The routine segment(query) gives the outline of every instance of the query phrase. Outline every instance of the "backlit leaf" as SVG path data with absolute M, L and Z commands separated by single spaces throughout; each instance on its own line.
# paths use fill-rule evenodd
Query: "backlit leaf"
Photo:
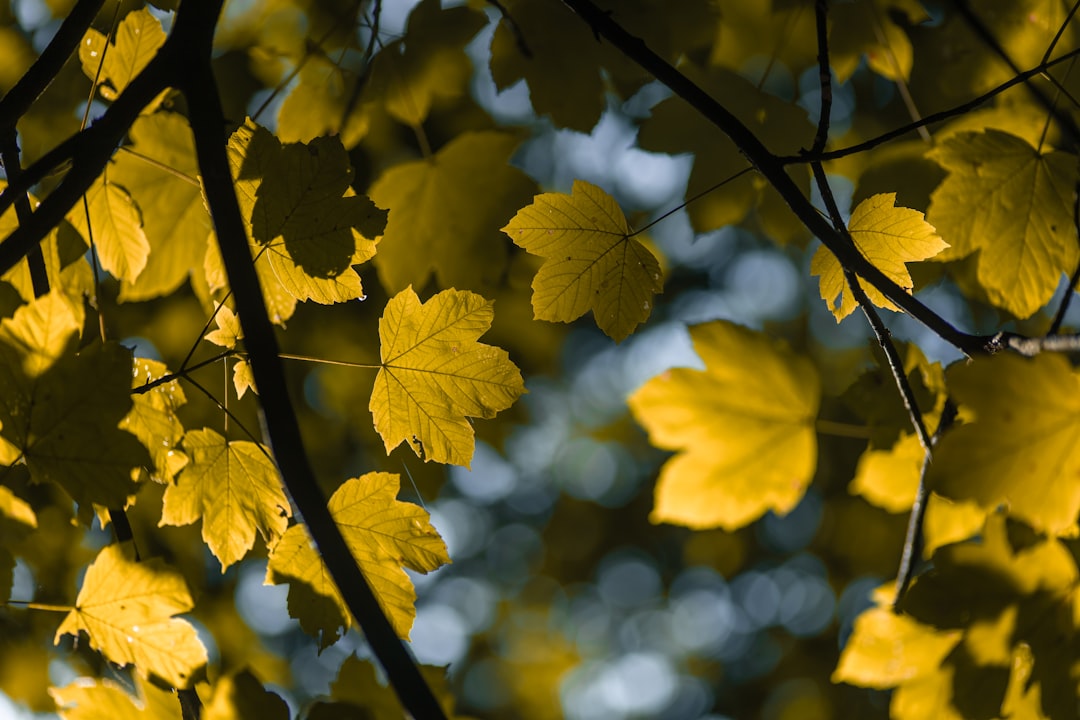
M 977 279 L 992 303 L 1021 318 L 1029 317 L 1049 301 L 1059 283 L 1062 273 L 1073 273 L 1077 263 L 1077 237 L 1072 215 L 1077 175 L 1077 156 L 1057 151 L 1039 152 L 1021 138 L 990 128 L 984 132 L 965 132 L 952 136 L 928 154 L 950 173 L 932 195 L 927 218 L 952 247 L 937 257 L 941 260 L 955 260 L 976 252 Z
M 383 439 L 387 454 L 403 442 L 409 442 L 418 456 L 427 461 L 469 466 L 475 443 L 469 417 L 489 418 L 509 407 L 525 391 L 521 375 L 504 350 L 476 341 L 490 326 L 493 316 L 492 303 L 473 293 L 447 289 L 422 304 L 410 286 L 389 301 L 380 320 L 381 364 L 369 404 L 377 431 Z
M 206 288 L 201 267 L 206 253 L 210 222 L 199 183 L 192 132 L 185 117 L 173 112 L 156 112 L 136 119 L 129 132 L 131 143 L 127 148 L 133 152 L 117 152 L 108 168 L 109 181 L 123 187 L 138 205 L 150 253 L 144 268 L 134 280 L 121 283 L 120 299 L 124 301 L 144 300 L 172 293 L 191 275 L 193 287 Z
M 144 232 L 141 214 L 130 196 L 124 189 L 98 179 L 86 193 L 87 206 L 77 203 L 67 217 L 89 244 L 92 238 L 103 268 L 118 279 L 130 283 L 134 282 L 145 267 L 150 253 L 150 245 Z M 86 221 L 89 212 L 89 225 Z
M 4 438 L 22 453 L 34 482 L 56 481 L 80 506 L 80 510 L 89 514 L 92 503 L 121 508 L 134 489 L 131 471 L 150 464 L 146 449 L 133 435 L 117 427 L 132 407 L 130 392 L 132 377 L 131 351 L 115 343 L 90 345 L 76 354 L 74 350 L 80 325 L 67 297 L 55 292 L 17 310 L 14 317 L 0 321 L 0 425 Z
M 819 405 L 819 380 L 813 365 L 760 334 L 723 320 L 690 328 L 695 350 L 704 362 L 705 370 L 674 368 L 650 380 L 628 399 L 635 418 L 647 429 L 652 445 L 679 453 L 664 464 L 657 482 L 655 505 L 649 520 L 703 528 L 720 527 L 730 530 L 743 526 L 771 510 L 783 515 L 799 502 L 815 470 L 817 449 L 814 423 Z
M 1010 355 L 1000 355 L 950 367 L 947 373 L 949 389 L 969 421 L 949 431 L 941 441 L 931 468 L 930 482 L 937 491 L 950 498 L 975 501 L 988 510 L 1004 504 L 1010 514 L 1020 518 L 1038 530 L 1061 535 L 1075 529 L 1080 504 L 1080 374 L 1060 355 L 1045 353 L 1031 359 Z
M 235 348 L 238 340 L 242 338 L 242 329 L 238 316 L 227 306 L 221 305 L 217 307 L 215 320 L 218 328 L 204 335 L 206 340 L 220 346 L 231 349 Z
M 155 677 L 176 688 L 190 688 L 195 673 L 206 665 L 207 654 L 192 624 L 171 616 L 192 610 L 193 602 L 183 577 L 157 560 L 135 562 L 127 557 L 125 546 L 114 544 L 104 548 L 87 570 L 76 603 L 56 632 L 54 643 L 58 643 L 64 634 L 78 635 L 80 631 L 87 632 L 91 646 L 119 665 L 135 664 L 135 671 L 144 678 Z
M 161 23 L 145 8 L 129 13 L 119 25 L 112 46 L 106 49 L 107 39 L 103 34 L 93 29 L 88 30 L 79 48 L 79 56 L 83 71 L 90 80 L 99 79 L 101 96 L 108 100 L 115 100 L 131 81 L 153 58 L 166 39 Z M 99 78 L 98 71 L 99 65 L 101 69 Z
M 394 293 L 408 286 L 423 287 L 434 273 L 439 286 L 479 290 L 498 285 L 506 267 L 506 238 L 497 230 L 535 193 L 535 182 L 507 162 L 521 139 L 505 132 L 470 132 L 459 135 L 431 158 L 394 165 L 373 184 L 369 192 L 374 202 L 391 210 L 375 262 L 383 287 Z
M 852 213 L 849 224 L 849 232 L 858 250 L 875 266 L 909 293 L 914 285 L 904 263 L 932 258 L 947 247 L 933 227 L 924 221 L 922 213 L 911 209 L 894 207 L 895 193 L 873 195 L 858 205 Z M 838 322 L 856 309 L 857 302 L 846 281 L 842 267 L 832 252 L 822 245 L 817 250 L 811 262 L 811 275 L 820 276 L 820 293 Z M 883 294 L 861 278 L 860 283 L 873 305 L 891 310 L 898 310 Z M 841 298 L 838 306 L 835 300 Z
M 238 398 L 242 398 L 248 390 L 258 394 L 255 384 L 254 375 L 250 363 L 246 360 L 241 360 L 235 363 L 233 371 L 233 383 Z
M 616 201 L 595 185 L 579 180 L 574 182 L 572 194 L 548 193 L 537 196 L 532 205 L 522 208 L 503 230 L 523 249 L 547 259 L 533 280 L 533 308 L 537 319 L 571 322 L 591 310 L 600 329 L 617 341 L 623 340 L 650 315 L 654 295 L 664 290 L 661 269 L 655 256 L 632 235 L 626 219 Z
M 223 571 L 242 558 L 253 547 L 256 529 L 271 547 L 285 531 L 292 508 L 283 490 L 279 472 L 265 450 L 250 441 L 229 441 L 214 431 L 205 429 L 188 431 L 183 440 L 183 446 L 191 461 L 164 493 L 161 525 L 185 525 L 203 519 L 202 537 L 221 564 Z
M 87 678 L 78 678 L 64 688 L 50 688 L 49 692 L 56 703 L 60 717 L 64 720 L 182 720 L 181 708 L 174 691 L 160 689 L 151 683 L 136 680 L 137 697 L 133 696 L 121 685 L 107 678 L 92 681 Z
M 953 630 L 940 631 L 918 622 L 907 616 L 894 613 L 891 608 L 879 606 L 866 610 L 856 618 L 853 634 L 848 640 L 832 678 L 833 682 L 843 682 L 864 687 L 886 689 L 921 676 L 937 671 L 942 661 L 961 639 L 961 632 Z
M 222 676 L 215 685 L 212 696 L 208 698 L 202 716 L 203 720 L 245 720 L 249 718 L 260 718 L 260 720 L 289 720 L 291 716 L 288 705 L 279 695 L 266 689 L 254 674 L 248 669 L 234 675 Z
M 398 634 L 407 640 L 415 615 L 415 592 L 403 566 L 420 573 L 430 572 L 450 562 L 444 542 L 429 522 L 428 513 L 416 505 L 396 500 L 400 482 L 397 475 L 386 473 L 370 473 L 348 480 L 334 493 L 329 502 L 330 511 L 356 561 Z M 303 525 L 293 525 L 271 552 L 266 579 L 267 584 L 289 584 L 289 611 L 306 632 L 320 638 L 322 649 L 334 643 L 352 625 L 352 618 L 325 566 L 311 542 Z
M 346 70 L 327 59 L 312 55 L 300 69 L 299 82 L 282 103 L 278 116 L 277 135 L 284 142 L 309 142 L 317 137 L 327 135 L 339 135 L 344 146 L 348 149 L 356 146 L 368 130 L 369 120 L 365 105 L 357 101 L 342 125 L 348 102 L 352 100 L 358 78 L 357 74 Z
M 185 432 L 176 410 L 186 403 L 186 397 L 178 381 L 173 380 L 157 386 L 146 392 L 131 394 L 133 407 L 121 423 L 119 428 L 132 432 L 149 450 L 154 463 L 151 479 L 163 483 L 169 483 L 187 462 L 188 457 L 177 448 Z M 165 376 L 169 371 L 163 363 L 142 358 L 135 358 L 133 368 L 132 389 L 136 389 Z
M 369 260 L 375 253 L 375 238 L 383 232 L 387 215 L 364 196 L 357 196 L 349 186 L 353 173 L 346 152 L 337 138 L 317 138 L 309 144 L 281 144 L 272 134 L 249 119 L 230 138 L 228 152 L 242 212 L 251 222 L 252 251 L 272 319 L 279 323 L 291 316 L 296 300 L 328 304 L 363 297 L 363 291 L 359 276 L 352 266 Z M 214 291 L 225 286 L 224 273 L 215 243 L 211 243 L 206 260 L 207 280 Z

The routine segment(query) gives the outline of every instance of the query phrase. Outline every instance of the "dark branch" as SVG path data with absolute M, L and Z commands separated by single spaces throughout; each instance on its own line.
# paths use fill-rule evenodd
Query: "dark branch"
M 185 75 L 179 87 L 188 101 L 196 144 L 196 153 L 225 269 L 234 297 L 261 403 L 269 439 L 285 483 L 349 609 L 359 623 L 404 707 L 414 718 L 446 718 L 414 662 L 387 619 L 337 527 L 305 453 L 298 423 L 287 388 L 278 346 L 255 271 L 243 219 L 235 194 L 224 141 L 224 116 L 210 62 L 212 36 L 222 1 L 181 4 L 173 37 L 183 37 Z
M 740 151 L 777 191 L 800 220 L 838 259 L 844 267 L 852 270 L 872 284 L 891 301 L 962 352 L 969 355 L 992 353 L 998 350 L 991 336 L 970 335 L 959 330 L 896 284 L 863 256 L 852 243 L 842 236 L 817 211 L 786 172 L 782 160 L 768 150 L 747 126 L 701 88 L 649 48 L 641 39 L 631 35 L 590 0 L 562 0 L 590 26 L 594 33 L 604 38 L 663 83 L 727 135 Z

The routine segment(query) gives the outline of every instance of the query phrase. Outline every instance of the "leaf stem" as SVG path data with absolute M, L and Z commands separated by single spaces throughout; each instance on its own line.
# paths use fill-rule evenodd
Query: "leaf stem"
M 10 599 L 4 604 L 11 605 L 18 605 L 28 609 L 45 611 L 50 612 L 61 612 L 65 613 L 70 612 L 75 609 L 74 607 L 48 604 L 29 601 L 25 601 Z
M 381 364 L 368 364 L 355 362 L 335 360 L 299 355 L 283 353 L 279 353 L 279 357 L 283 359 L 312 363 L 367 369 L 373 369 L 377 370 L 383 367 Z
M 818 418 L 815 422 L 815 428 L 818 433 L 838 437 L 866 440 L 870 438 L 870 430 L 868 426 L 841 422 Z

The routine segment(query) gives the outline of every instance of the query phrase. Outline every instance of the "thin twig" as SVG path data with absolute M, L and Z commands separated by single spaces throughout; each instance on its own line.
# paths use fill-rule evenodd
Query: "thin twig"
M 698 200 L 733 181 L 754 170 L 752 166 L 747 167 L 733 174 L 704 190 L 696 194 L 692 197 L 686 199 L 675 207 L 665 212 L 642 227 L 629 233 L 627 237 L 633 237 L 642 233 Z
M 1042 62 L 1046 62 L 1052 54 L 1057 44 L 1063 35 L 1069 24 L 1080 6 L 1080 0 L 1077 0 L 1072 6 L 1067 14 L 1065 19 L 1062 23 L 1046 50 L 1042 58 Z
M 164 384 L 182 379 L 187 379 L 190 374 L 202 368 L 215 363 L 223 359 L 234 356 L 238 354 L 236 350 L 229 349 L 200 362 L 190 367 L 187 367 L 174 373 L 170 373 L 148 382 L 143 385 L 131 390 L 132 395 L 144 394 Z
M 928 474 L 932 459 L 932 452 L 927 452 L 921 467 L 919 481 L 910 516 L 897 577 L 893 608 L 894 612 L 900 613 L 900 605 L 907 590 L 914 577 L 914 568 L 922 554 L 924 545 L 923 530 L 926 511 L 931 492 L 928 483 Z M 946 400 L 939 423 L 931 442 L 931 448 L 935 447 L 943 435 L 951 426 L 956 418 L 957 408 L 951 400 Z
M 3 165 L 9 181 L 16 181 L 22 171 L 20 153 L 15 129 L 13 127 L 8 130 L 0 130 L 0 161 Z M 49 293 L 50 285 L 43 252 L 40 243 L 31 248 L 26 257 L 28 264 L 32 288 L 35 297 L 40 297 Z M 15 199 L 16 216 L 20 224 L 28 221 L 33 212 L 30 204 L 29 197 L 25 192 Z
M 962 332 L 902 288 L 868 260 L 818 212 L 785 170 L 780 158 L 768 150 L 754 133 L 726 108 L 681 72 L 653 51 L 640 39 L 630 34 L 590 0 L 562 0 L 598 35 L 606 39 L 640 66 L 648 71 L 727 135 L 741 152 L 775 189 L 805 226 L 837 257 L 843 267 L 849 268 L 865 279 L 891 301 L 962 352 L 970 356 L 996 352 L 1001 348 L 994 344 L 994 336 L 974 335 Z
M 815 15 L 818 52 L 817 54 L 820 92 L 820 113 L 814 142 L 810 151 L 814 155 L 822 153 L 827 145 L 831 118 L 832 96 L 831 75 L 828 42 L 828 25 L 827 21 L 828 7 L 828 0 L 815 0 Z

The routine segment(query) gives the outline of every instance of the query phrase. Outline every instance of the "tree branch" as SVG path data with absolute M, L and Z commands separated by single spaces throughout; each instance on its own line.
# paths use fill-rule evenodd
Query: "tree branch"
M 935 312 L 901 288 L 864 257 L 855 246 L 837 232 L 827 220 L 821 216 L 786 172 L 782 160 L 767 149 L 752 131 L 722 105 L 678 70 L 654 52 L 640 39 L 630 34 L 590 0 L 562 0 L 599 36 L 604 38 L 644 69 L 648 71 L 727 135 L 741 152 L 776 190 L 799 219 L 838 259 L 844 267 L 852 270 L 872 284 L 891 301 L 962 352 L 970 356 L 997 352 L 1000 348 L 994 344 L 994 337 L 967 334 L 954 327 Z
M 235 299 L 271 445 L 286 486 L 303 517 L 325 563 L 350 610 L 359 623 L 405 709 L 416 718 L 446 718 L 426 682 L 387 619 L 333 519 L 305 453 L 298 423 L 287 388 L 279 351 L 252 259 L 243 219 L 236 197 L 224 140 L 224 116 L 210 62 L 213 33 L 222 1 L 181 4 L 173 34 L 183 51 L 184 76 L 178 86 L 188 101 L 199 166 L 226 273 Z
M 11 90 L 0 101 L 0 131 L 13 130 L 17 122 L 51 83 L 75 50 L 103 4 L 105 0 L 78 0 L 42 53 Z

